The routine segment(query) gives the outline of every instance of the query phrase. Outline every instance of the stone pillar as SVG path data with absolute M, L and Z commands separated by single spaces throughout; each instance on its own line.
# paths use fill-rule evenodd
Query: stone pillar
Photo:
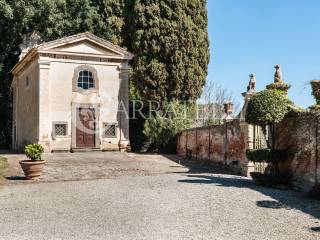
M 50 85 L 49 78 L 50 62 L 40 60 L 39 63 L 39 70 L 38 93 L 39 115 L 39 130 L 38 134 L 39 140 L 38 142 L 44 147 L 45 152 L 51 152 L 51 148 L 50 144 L 51 140 L 51 130 L 52 132 L 50 101 Z
M 250 74 L 249 77 L 249 83 L 247 87 L 247 91 L 241 94 L 244 98 L 244 104 L 239 117 L 240 117 L 240 126 L 242 130 L 245 134 L 245 140 L 246 138 L 245 144 L 245 148 L 248 149 L 253 149 L 254 147 L 254 130 L 255 132 L 254 126 L 247 123 L 245 117 L 247 109 L 248 103 L 255 92 L 256 90 L 256 78 L 255 74 Z M 250 172 L 254 172 L 254 163 L 247 161 L 246 167 L 245 165 L 244 167 L 243 174 L 249 177 L 250 176 Z
M 16 77 L 14 77 L 12 86 L 13 98 L 12 111 L 13 116 L 12 123 L 12 149 L 17 150 L 17 128 L 18 104 L 18 88 L 17 84 L 18 78 Z M 1 99 L 1 95 L 0 97 Z
M 119 148 L 120 151 L 129 151 L 131 150 L 130 146 L 129 137 L 129 81 L 128 77 L 129 73 L 129 68 L 128 63 L 122 63 L 119 69 L 120 79 L 119 101 L 118 116 L 119 127 L 120 131 Z

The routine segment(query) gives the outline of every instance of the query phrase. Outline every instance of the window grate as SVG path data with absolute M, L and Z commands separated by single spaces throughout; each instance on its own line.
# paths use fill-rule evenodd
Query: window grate
M 105 123 L 104 126 L 104 136 L 107 137 L 116 137 L 116 124 Z
M 66 136 L 67 134 L 67 125 L 65 124 L 55 124 L 54 127 L 54 135 L 57 136 Z

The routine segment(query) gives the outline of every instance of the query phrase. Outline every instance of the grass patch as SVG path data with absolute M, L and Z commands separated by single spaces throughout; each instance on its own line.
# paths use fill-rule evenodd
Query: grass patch
M 7 169 L 9 165 L 7 159 L 8 158 L 2 157 L 0 155 L 0 181 L 4 178 L 7 171 Z

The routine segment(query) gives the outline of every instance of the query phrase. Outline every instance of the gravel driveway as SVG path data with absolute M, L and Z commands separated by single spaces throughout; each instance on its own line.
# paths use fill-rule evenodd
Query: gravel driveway
M 67 181 L 43 181 L 33 183 L 7 184 L 0 189 L 0 239 L 34 239 L 73 239 L 77 240 L 86 239 L 207 239 L 243 240 L 272 239 L 305 240 L 320 239 L 320 203 L 303 197 L 299 194 L 294 192 L 257 187 L 247 178 L 223 174 L 201 173 L 188 173 L 188 169 L 164 157 L 158 157 L 157 163 L 149 162 L 156 165 L 156 171 L 152 171 L 146 160 L 140 160 L 138 155 L 131 167 L 143 170 L 134 175 L 131 170 L 126 173 L 104 176 L 100 179 L 91 179 Z

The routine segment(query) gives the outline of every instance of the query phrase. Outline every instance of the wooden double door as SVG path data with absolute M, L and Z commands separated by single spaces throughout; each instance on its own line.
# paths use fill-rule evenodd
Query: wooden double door
M 77 110 L 76 133 L 76 147 L 79 148 L 94 148 L 95 146 L 96 123 L 95 116 L 95 109 L 91 108 L 78 108 Z

